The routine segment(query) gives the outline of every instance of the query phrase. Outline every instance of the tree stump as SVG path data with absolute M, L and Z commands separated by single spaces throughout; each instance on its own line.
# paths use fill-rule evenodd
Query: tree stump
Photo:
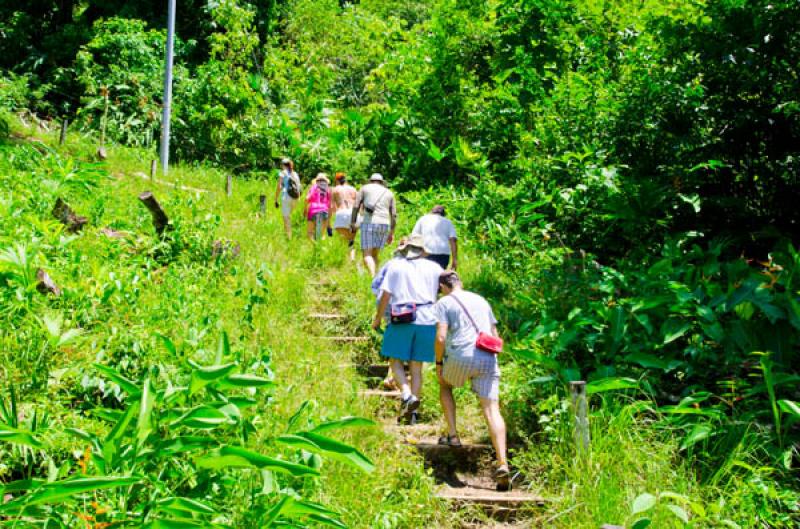
M 159 203 L 150 191 L 145 191 L 139 195 L 139 199 L 147 208 L 150 212 L 152 217 L 153 223 L 156 232 L 160 237 L 169 227 L 169 219 Z
M 43 269 L 39 268 L 36 273 L 37 283 L 36 287 L 39 292 L 43 294 L 51 294 L 57 297 L 63 294 L 61 290 L 47 273 Z
M 66 226 L 69 233 L 75 233 L 79 231 L 88 223 L 88 219 L 85 217 L 77 215 L 65 201 L 59 197 L 56 202 L 52 211 L 52 215 L 63 224 Z

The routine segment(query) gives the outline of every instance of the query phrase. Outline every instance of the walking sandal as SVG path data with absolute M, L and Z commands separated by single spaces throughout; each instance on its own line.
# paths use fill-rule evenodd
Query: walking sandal
M 461 447 L 462 445 L 458 435 L 449 436 L 451 435 L 446 435 L 439 438 L 438 443 L 440 445 L 448 446 L 453 447 Z

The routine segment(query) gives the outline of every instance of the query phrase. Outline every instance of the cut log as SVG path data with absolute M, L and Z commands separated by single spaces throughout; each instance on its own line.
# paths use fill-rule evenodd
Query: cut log
M 153 224 L 158 235 L 163 235 L 165 231 L 169 228 L 169 219 L 159 203 L 150 191 L 145 191 L 139 195 L 139 200 L 145 205 L 152 215 Z
M 36 273 L 37 281 L 38 281 L 36 287 L 39 292 L 43 294 L 51 294 L 57 297 L 63 294 L 61 290 L 47 273 L 43 269 L 39 268 Z
M 229 258 L 234 259 L 239 256 L 241 251 L 240 244 L 234 241 L 226 240 L 214 240 L 212 247 L 212 258 L 216 259 L 219 258 Z
M 89 220 L 85 217 L 77 215 L 65 201 L 59 197 L 56 202 L 52 211 L 52 215 L 63 224 L 67 227 L 67 231 L 71 233 L 79 232 Z

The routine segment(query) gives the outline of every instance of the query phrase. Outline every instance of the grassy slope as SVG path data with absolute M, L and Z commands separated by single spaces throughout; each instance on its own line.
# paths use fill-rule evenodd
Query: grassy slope
M 48 434 L 48 445 L 63 458 L 82 447 L 60 432 L 65 426 L 99 430 L 104 426 L 71 409 L 76 392 L 90 400 L 95 393 L 80 387 L 92 361 L 104 362 L 134 372 L 184 361 L 170 357 L 155 334 L 163 334 L 177 344 L 179 356 L 206 362 L 213 358 L 222 328 L 230 335 L 231 347 L 245 365 L 268 354 L 277 384 L 273 398 L 260 404 L 262 426 L 255 447 L 286 431 L 287 421 L 306 399 L 312 403 L 298 425 L 350 415 L 372 415 L 372 404 L 356 397 L 360 382 L 352 369 L 346 368 L 351 352 L 314 337 L 324 331 L 306 317 L 317 301 L 311 281 L 332 271 L 343 280 L 347 312 L 362 319 L 370 306 L 366 277 L 335 271 L 344 267 L 344 250 L 329 243 L 318 250 L 301 238 L 288 246 L 281 234 L 280 219 L 272 207 L 263 219 L 257 215 L 258 195 L 274 189 L 261 183 L 236 181 L 232 198 L 224 195 L 224 175 L 214 170 L 176 167 L 168 178 L 183 185 L 212 190 L 208 193 L 187 192 L 147 181 L 135 175 L 150 165 L 139 151 L 110 148 L 107 168 L 112 177 L 90 193 L 66 192 L 74 210 L 91 218 L 90 225 L 79 238 L 57 249 L 42 247 L 37 258 L 66 293 L 60 300 L 33 297 L 31 312 L 39 316 L 53 310 L 64 313 L 67 326 L 78 324 L 87 330 L 79 340 L 63 348 L 42 345 L 41 329 L 29 321 L 2 327 L 9 332 L 17 325 L 23 333 L 2 332 L 1 378 L 19 386 L 29 414 L 35 409 L 50 411 L 54 426 Z M 432 484 L 410 451 L 378 428 L 365 428 L 337 433 L 337 437 L 356 446 L 377 463 L 377 471 L 368 476 L 337 463 L 327 462 L 313 496 L 343 513 L 343 520 L 353 527 L 413 527 L 449 525 L 442 518 L 443 507 L 432 498 Z M 153 245 L 149 215 L 135 197 L 145 189 L 153 190 L 188 245 L 183 254 L 167 267 L 144 266 L 138 252 L 147 252 Z M 226 237 L 241 243 L 242 257 L 221 271 L 208 264 L 206 253 L 212 238 Z M 114 241 L 98 235 L 97 230 L 105 225 L 136 234 L 129 242 Z M 87 159 L 92 148 L 71 137 L 66 149 L 78 159 Z M 266 299 L 252 306 L 252 327 L 246 323 L 252 293 Z M 115 279 L 122 283 L 105 303 L 99 300 Z M 8 149 L 0 159 L 8 172 L 11 163 Z M 257 475 L 244 480 L 257 488 Z M 17 129 L 18 136 L 36 132 Z M 17 238 L 9 227 L 6 239 Z M 234 512 L 248 509 L 243 501 Z M 45 229 L 59 231 L 51 222 Z M 256 283 L 259 273 L 265 286 Z
M 107 166 L 112 177 L 90 194 L 71 191 L 69 199 L 77 211 L 93 219 L 85 234 L 64 246 L 44 246 L 39 257 L 66 291 L 61 301 L 34 297 L 30 311 L 40 316 L 50 309 L 64 312 L 68 325 L 79 325 L 87 331 L 76 343 L 60 348 L 45 344 L 36 325 L 11 323 L 2 338 L 0 375 L 21 387 L 29 408 L 48 409 L 56 426 L 47 436 L 54 453 L 69 458 L 71 452 L 82 448 L 59 431 L 64 427 L 78 426 L 95 431 L 104 426 L 73 410 L 76 393 L 90 400 L 95 393 L 81 387 L 91 361 L 107 362 L 138 373 L 154 365 L 168 366 L 187 358 L 212 359 L 222 328 L 229 334 L 233 349 L 245 364 L 269 355 L 278 385 L 273 399 L 260 402 L 261 427 L 254 446 L 261 446 L 286 430 L 288 418 L 307 400 L 312 402 L 299 424 L 350 415 L 373 416 L 377 406 L 356 396 L 361 383 L 349 364 L 354 354 L 375 358 L 369 347 L 357 352 L 317 338 L 320 334 L 343 332 L 307 318 L 311 310 L 335 308 L 349 315 L 347 334 L 366 334 L 372 302 L 366 277 L 346 264 L 343 247 L 329 240 L 317 247 L 300 238 L 288 246 L 281 235 L 279 217 L 271 207 L 263 219 L 256 214 L 259 193 L 271 196 L 272 186 L 259 182 L 235 181 L 233 197 L 224 196 L 224 174 L 210 169 L 176 167 L 168 180 L 211 191 L 204 194 L 178 190 L 134 176 L 150 165 L 142 152 L 113 148 Z M 545 513 L 536 516 L 545 527 L 595 527 L 604 522 L 631 522 L 630 503 L 639 493 L 669 491 L 703 496 L 688 471 L 678 460 L 674 444 L 651 433 L 630 414 L 609 414 L 595 425 L 593 459 L 585 466 L 573 465 L 569 450 L 557 444 L 536 446 L 517 455 L 517 463 L 533 479 L 538 492 L 554 500 Z M 377 463 L 377 472 L 367 476 L 337 463 L 327 463 L 313 496 L 343 513 L 344 520 L 352 527 L 451 527 L 457 521 L 432 495 L 433 485 L 407 447 L 377 428 L 341 432 L 341 438 L 356 445 Z M 137 193 L 151 188 L 177 222 L 187 244 L 182 254 L 169 267 L 144 266 L 140 254 L 152 248 L 150 217 L 136 199 Z M 210 239 L 224 237 L 240 242 L 243 256 L 228 267 L 215 268 L 207 263 Z M 470 395 L 463 391 L 458 396 L 468 411 L 462 424 L 476 438 L 485 436 Z M 240 497 L 230 499 L 233 512 L 241 514 L 248 509 L 247 489 L 258 487 L 258 475 L 243 479 Z M 440 421 L 434 377 L 428 376 L 425 389 L 428 420 Z M 108 225 L 137 234 L 128 242 L 112 241 L 98 235 L 96 229 Z M 68 149 L 78 158 L 88 158 L 91 147 L 72 137 Z M 155 333 L 165 334 L 177 344 L 179 359 L 170 357 Z M 672 527 L 678 519 L 662 508 L 653 520 L 660 527 Z M 323 296 L 315 282 L 324 278 L 335 282 L 334 297 Z M 482 263 L 467 253 L 465 276 L 476 276 Z M 32 228 L 44 241 L 55 227 L 38 225 Z M 525 384 L 524 377 L 507 364 L 507 376 Z M 105 302 L 102 295 L 119 279 L 120 284 Z M 404 228 L 415 215 L 404 211 Z M 11 163 L 6 155 L 0 159 L 9 172 Z M 265 303 L 252 303 L 254 295 L 264 297 Z M 15 238 L 7 222 L 7 239 Z

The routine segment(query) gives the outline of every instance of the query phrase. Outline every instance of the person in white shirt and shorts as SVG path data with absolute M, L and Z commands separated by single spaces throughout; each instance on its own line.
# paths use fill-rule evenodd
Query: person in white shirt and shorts
M 458 248 L 456 231 L 452 222 L 447 218 L 444 206 L 437 205 L 432 208 L 430 213 L 423 216 L 416 222 L 412 233 L 422 235 L 431 254 L 426 257 L 434 261 L 444 269 L 457 270 Z

